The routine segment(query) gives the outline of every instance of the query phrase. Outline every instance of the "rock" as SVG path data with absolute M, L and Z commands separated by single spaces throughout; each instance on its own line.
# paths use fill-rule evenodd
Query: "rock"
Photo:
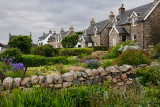
M 72 85 L 75 86 L 80 86 L 80 81 L 78 80 L 73 80 L 73 81 Z
M 54 76 L 54 84 L 62 84 L 63 80 L 61 75 L 58 74 Z
M 96 69 L 92 69 L 92 71 L 94 74 L 94 76 L 97 76 L 100 72 Z
M 22 78 L 14 78 L 14 82 L 13 86 L 16 87 L 20 87 L 21 79 Z
M 31 81 L 32 85 L 34 85 L 38 84 L 40 79 L 39 80 L 39 76 L 32 76 Z
M 31 82 L 28 82 L 26 85 L 27 88 L 31 88 L 33 86 Z
M 129 81 L 133 81 L 133 79 L 132 78 L 128 78 Z
M 133 81 L 127 81 L 127 85 L 129 85 L 133 84 Z
M 14 81 L 13 78 L 9 77 L 8 77 L 4 79 L 3 82 L 3 87 L 8 90 L 11 90 L 13 86 Z
M 63 87 L 66 88 L 71 87 L 72 83 L 73 82 L 63 82 Z
M 78 71 L 74 72 L 76 73 L 78 78 L 80 78 L 82 74 L 80 74 L 82 73 Z
M 118 82 L 116 78 L 113 78 L 112 81 L 114 84 Z
M 107 78 L 107 80 L 111 81 L 112 80 L 112 76 L 108 75 Z
M 121 72 L 117 69 L 119 67 L 116 65 L 114 66 L 112 66 L 107 69 L 110 69 L 110 72 L 114 74 Z
M 100 76 L 103 76 L 108 75 L 109 72 L 107 72 L 101 67 L 97 69 L 100 73 Z
M 99 81 L 99 79 L 98 78 L 94 78 L 93 83 L 93 84 L 97 84 Z
M 110 67 L 106 68 L 105 70 L 108 74 L 112 71 L 110 71 Z
M 93 80 L 94 78 L 94 76 L 92 76 L 87 78 L 90 80 Z
M 78 76 L 77 72 L 73 71 L 75 70 L 71 70 L 70 73 L 72 73 L 75 80 L 76 78 L 77 80 Z
M 88 76 L 85 72 L 81 72 L 83 78 L 88 78 Z
M 25 79 L 21 82 L 21 86 L 26 86 L 27 84 L 28 83 L 29 83 L 31 79 L 28 77 L 24 78 Z
M 46 79 L 46 77 L 44 76 L 39 76 L 39 84 L 45 83 Z
M 118 82 L 121 82 L 121 79 L 118 79 Z
M 118 86 L 120 87 L 125 85 L 124 82 L 118 82 L 117 85 Z
M 115 78 L 118 79 L 121 77 L 117 75 L 116 74 Z
M 86 80 L 85 82 L 85 86 L 89 86 L 93 84 L 92 83 L 91 80 Z
M 2 85 L 2 81 L 0 79 L 0 87 Z
M 117 68 L 122 72 L 127 72 L 131 70 L 132 68 L 132 66 L 128 65 L 123 65 Z
M 146 64 L 142 64 L 137 67 L 145 68 L 149 66 Z
M 50 84 L 49 87 L 52 88 L 54 87 L 54 84 Z
M 74 77 L 72 73 L 69 72 L 64 74 L 63 73 L 62 78 L 65 80 L 63 81 L 69 82 L 73 81 Z
M 46 83 L 51 84 L 53 84 L 54 79 L 52 75 L 47 75 L 46 78 Z
M 86 79 L 82 77 L 79 78 L 80 81 L 84 81 Z
M 90 76 L 94 76 L 94 74 L 90 69 L 86 69 L 84 72 L 90 77 Z
M 98 75 L 96 76 L 94 77 L 98 79 L 101 77 Z
M 122 74 L 121 77 L 121 79 L 126 79 L 127 77 L 127 75 L 126 74 Z
M 58 84 L 54 85 L 55 89 L 57 89 L 62 88 L 62 84 Z

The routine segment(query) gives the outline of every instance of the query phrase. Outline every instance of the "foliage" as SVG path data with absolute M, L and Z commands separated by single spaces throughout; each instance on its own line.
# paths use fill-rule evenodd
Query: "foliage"
M 96 51 L 107 51 L 108 49 L 108 47 L 106 46 L 93 46 L 88 48 L 93 48 L 95 52 Z
M 124 41 L 126 42 L 122 43 L 122 46 L 127 46 L 125 45 L 134 46 L 136 45 L 136 42 L 131 40 L 127 40 L 129 41 Z
M 82 58 L 77 58 L 78 61 L 82 63 L 83 62 L 87 62 L 85 61 L 91 59 L 91 57 L 89 56 L 85 56 Z
M 91 58 L 94 59 L 101 59 L 105 56 L 107 55 L 105 54 L 110 54 L 106 51 L 95 51 L 97 52 L 93 52 L 91 55 Z
M 31 52 L 32 45 L 32 41 L 30 37 L 26 36 L 19 36 L 12 39 L 12 40 L 8 42 L 8 44 L 11 48 L 14 47 L 12 48 L 16 48 L 20 49 L 21 52 L 25 54 L 30 54 Z
M 59 50 L 59 55 L 63 56 L 67 56 L 65 55 L 70 56 L 76 56 L 80 54 L 84 54 L 88 55 L 92 53 L 93 52 L 93 48 L 63 48 Z
M 66 64 L 70 61 L 67 60 L 67 57 L 62 56 L 59 56 L 52 58 L 52 62 L 55 64 L 59 63 Z
M 95 59 L 92 59 L 85 62 L 85 64 L 86 64 L 88 68 L 92 69 L 96 69 L 100 66 L 100 62 L 99 61 Z
M 12 49 L 7 49 L 1 53 L 1 59 L 10 58 L 14 59 L 14 62 L 18 62 L 18 61 L 22 54 L 20 50 L 16 48 L 10 48 Z
M 47 44 L 46 45 L 34 48 L 33 53 L 35 55 L 39 55 L 49 57 L 51 57 L 54 51 L 53 47 L 51 45 Z
M 78 35 L 82 35 L 84 33 L 82 32 L 74 32 Z
M 146 53 L 144 51 L 140 50 L 130 50 L 128 51 L 127 51 L 123 53 L 119 56 L 113 61 L 112 65 L 124 65 L 122 64 L 135 65 L 146 64 L 150 64 L 150 59 Z
M 69 35 L 65 37 L 64 36 L 61 42 L 62 46 L 65 48 L 74 48 L 77 44 L 78 43 L 79 35 L 75 34 L 73 35 Z
M 150 84 L 152 85 L 156 85 L 159 86 L 160 84 L 160 67 L 158 66 L 154 66 L 154 67 L 140 68 L 136 70 L 136 76 L 139 80 L 139 81 L 141 84 L 146 86 Z
M 65 73 L 70 71 L 68 71 L 64 70 L 63 64 L 57 64 L 55 65 L 58 72 L 63 75 Z
M 160 43 L 158 43 L 154 48 L 151 53 L 153 58 L 158 59 L 160 56 Z
M 101 63 L 101 67 L 105 69 L 106 68 L 110 66 L 112 62 L 111 60 L 105 60 Z
M 106 59 L 110 58 L 114 58 L 118 57 L 121 53 L 121 51 L 119 51 L 119 48 L 122 46 L 119 44 L 117 45 L 113 48 L 112 49 L 109 55 L 107 54 L 108 55 L 104 58 L 108 58 Z

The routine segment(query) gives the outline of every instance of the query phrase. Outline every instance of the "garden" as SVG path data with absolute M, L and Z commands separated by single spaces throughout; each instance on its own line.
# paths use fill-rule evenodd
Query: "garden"
M 97 107 L 111 106 L 112 107 L 123 107 L 127 106 L 140 107 L 138 106 L 146 107 L 150 106 L 159 107 L 160 105 L 160 59 L 160 43 L 155 46 L 154 49 L 149 49 L 143 50 L 132 41 L 127 41 L 122 44 L 118 44 L 118 45 L 112 48 L 108 48 L 104 46 L 100 46 L 85 48 L 69 48 L 55 49 L 49 45 L 40 46 L 35 48 L 32 48 L 28 51 L 23 51 L 22 52 L 23 48 L 17 48 L 13 46 L 12 48 L 6 50 L 0 54 L 0 97 L 0 105 L 3 107 L 20 107 L 22 106 L 27 107 L 29 106 L 42 107 Z M 38 78 L 43 77 L 41 76 L 49 78 L 54 77 L 52 83 L 48 86 L 45 84 L 47 80 L 43 82 L 40 85 L 34 84 L 30 81 L 30 84 L 26 84 L 22 87 L 15 87 L 17 86 L 8 87 L 9 91 L 8 92 L 6 87 L 3 87 L 4 83 L 2 82 L 6 77 L 10 77 L 14 79 L 19 78 L 22 80 L 26 80 L 29 78 L 33 79 L 33 77 Z M 133 77 L 133 82 L 129 85 L 123 85 L 120 87 L 118 87 L 112 83 L 117 84 L 126 81 L 127 84 Z M 70 81 L 71 77 L 68 76 L 74 71 L 72 80 Z M 123 71 L 124 67 L 129 67 L 129 70 Z M 112 70 L 111 73 L 105 73 L 108 69 Z M 122 72 L 114 72 L 118 69 L 122 69 Z M 79 77 L 74 75 L 77 73 L 81 73 Z M 93 81 L 88 81 L 88 79 L 93 77 Z M 135 76 L 129 75 L 131 71 Z M 61 74 L 64 80 L 60 80 Z M 78 78 L 80 82 L 74 81 Z M 95 82 L 97 77 L 99 82 Z M 64 85 L 61 81 L 66 81 Z M 111 74 L 110 79 L 107 75 Z M 119 78 L 124 78 L 124 80 L 120 80 Z M 57 89 L 56 87 L 62 87 Z M 32 88 L 30 85 L 32 83 Z M 93 75 L 91 74 L 93 71 Z M 103 83 L 99 81 L 103 81 Z

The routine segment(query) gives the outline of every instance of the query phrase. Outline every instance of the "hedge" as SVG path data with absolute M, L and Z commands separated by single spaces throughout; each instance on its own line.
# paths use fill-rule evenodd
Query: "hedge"
M 108 49 L 108 47 L 106 46 L 93 46 L 88 48 L 93 48 L 95 52 L 96 51 L 107 51 Z
M 62 56 L 76 56 L 80 54 L 86 54 L 86 55 L 90 54 L 95 50 L 92 48 L 63 48 L 59 50 L 59 55 Z

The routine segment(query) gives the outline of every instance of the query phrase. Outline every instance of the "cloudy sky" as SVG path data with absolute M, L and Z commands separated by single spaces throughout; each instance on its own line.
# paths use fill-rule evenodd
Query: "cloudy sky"
M 155 1 L 153 0 L 0 0 L 0 43 L 7 44 L 8 42 L 9 36 L 9 32 L 14 35 L 29 35 L 31 31 L 32 33 L 32 38 L 35 44 L 37 41 L 39 36 L 41 36 L 44 32 L 48 33 L 49 29 L 56 30 L 58 34 L 60 32 L 59 31 L 62 27 L 66 30 L 68 30 L 70 25 L 73 25 L 76 31 L 85 29 L 89 26 L 90 20 L 91 18 L 95 18 L 95 22 L 102 21 L 108 19 L 108 17 L 110 13 L 110 11 L 113 11 L 117 16 L 118 12 L 118 8 L 119 8 L 121 4 L 124 4 L 126 10 L 145 4 Z

